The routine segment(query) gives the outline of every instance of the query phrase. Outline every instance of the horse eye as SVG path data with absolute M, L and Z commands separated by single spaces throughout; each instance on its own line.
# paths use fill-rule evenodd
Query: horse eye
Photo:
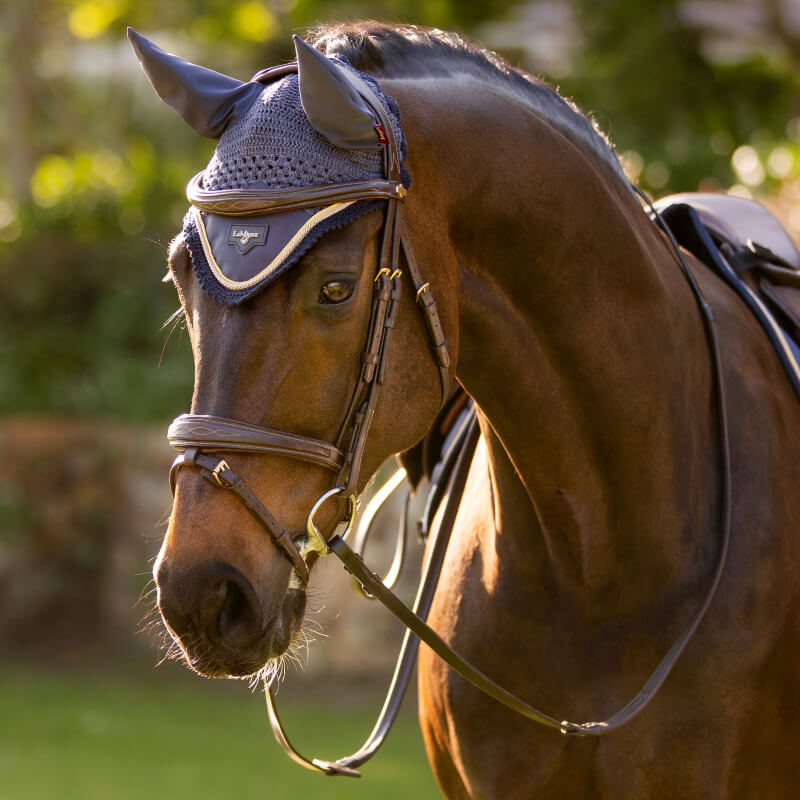
M 355 284 L 344 280 L 333 280 L 323 285 L 320 291 L 319 298 L 319 302 L 323 304 L 334 304 L 343 303 L 351 297 L 355 288 Z

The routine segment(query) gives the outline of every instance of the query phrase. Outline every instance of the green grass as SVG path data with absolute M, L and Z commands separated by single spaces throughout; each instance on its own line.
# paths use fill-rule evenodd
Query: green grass
M 364 767 L 362 779 L 332 778 L 310 773 L 291 763 L 273 741 L 261 695 L 249 693 L 244 685 L 217 686 L 197 680 L 194 686 L 157 684 L 0 668 L 0 796 L 5 800 L 154 800 L 165 798 L 258 800 L 359 798 L 408 799 L 440 798 L 425 757 L 414 713 L 409 703 L 380 753 Z M 372 726 L 377 708 L 362 706 L 355 712 L 335 706 L 334 690 L 330 700 L 312 704 L 285 698 L 278 706 L 290 737 L 306 756 L 336 758 L 356 750 Z

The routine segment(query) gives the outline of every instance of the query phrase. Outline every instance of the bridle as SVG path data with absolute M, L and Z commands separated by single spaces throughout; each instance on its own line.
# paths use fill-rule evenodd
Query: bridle
M 202 189 L 202 174 L 195 177 L 187 186 L 187 197 L 195 207 L 220 215 L 243 216 L 265 214 L 349 200 L 387 200 L 366 345 L 362 354 L 360 375 L 335 443 L 210 415 L 183 415 L 174 420 L 167 435 L 172 446 L 182 451 L 171 466 L 170 481 L 173 492 L 178 468 L 196 467 L 212 485 L 232 491 L 291 561 L 298 579 L 305 585 L 310 572 L 306 559 L 312 553 L 335 553 L 367 593 L 377 598 L 408 630 L 384 710 L 367 742 L 357 753 L 334 762 L 303 758 L 291 745 L 277 716 L 271 691 L 266 696 L 273 732 L 286 753 L 300 765 L 331 775 L 359 776 L 354 768 L 370 758 L 384 740 L 408 683 L 419 639 L 423 641 L 470 683 L 522 716 L 568 735 L 597 736 L 615 731 L 642 711 L 661 687 L 710 606 L 723 573 L 730 537 L 731 515 L 729 434 L 719 343 L 713 314 L 671 233 L 651 204 L 654 218 L 669 239 L 701 313 L 710 351 L 719 415 L 722 539 L 712 580 L 701 607 L 630 703 L 605 721 L 578 723 L 560 720 L 543 713 L 490 679 L 458 655 L 425 621 L 479 432 L 474 413 L 462 434 L 438 532 L 429 547 L 431 554 L 413 611 L 399 600 L 344 541 L 356 515 L 356 491 L 366 442 L 385 375 L 387 347 L 399 307 L 401 288 L 401 249 L 426 325 L 440 379 L 443 405 L 448 398 L 451 380 L 449 352 L 429 283 L 424 280 L 410 248 L 400 207 L 406 195 L 397 145 L 386 112 L 367 84 L 348 71 L 344 76 L 370 105 L 386 136 L 383 151 L 384 179 L 289 190 L 230 190 L 214 193 Z M 321 495 L 309 511 L 304 531 L 286 531 L 225 460 L 209 454 L 218 452 L 271 453 L 306 461 L 336 473 L 332 488 Z M 314 520 L 324 503 L 339 495 L 346 500 L 345 533 L 325 541 Z M 297 71 L 296 63 L 263 70 L 252 79 L 267 82 Z
M 182 467 L 196 467 L 210 483 L 233 492 L 290 560 L 302 585 L 309 578 L 308 555 L 327 551 L 327 544 L 314 521 L 318 512 L 327 501 L 338 496 L 345 498 L 347 530 L 352 526 L 356 511 L 356 492 L 367 439 L 384 379 L 388 346 L 399 305 L 402 287 L 401 250 L 427 329 L 441 384 L 442 405 L 449 395 L 451 379 L 449 350 L 430 285 L 424 280 L 408 242 L 400 207 L 408 192 L 402 181 L 400 154 L 388 115 L 366 82 L 350 72 L 341 71 L 372 109 L 380 123 L 384 179 L 295 189 L 206 191 L 202 187 L 202 172 L 187 185 L 187 197 L 195 208 L 216 214 L 240 217 L 269 214 L 347 201 L 384 199 L 386 203 L 377 271 L 374 277 L 370 321 L 357 382 L 334 444 L 301 435 L 211 415 L 184 414 L 175 419 L 167 432 L 170 445 L 183 452 L 173 461 L 169 481 L 174 494 L 177 471 Z M 218 452 L 273 453 L 314 464 L 335 473 L 332 487 L 313 504 L 303 530 L 291 531 L 285 529 L 225 460 L 209 454 Z M 288 64 L 261 71 L 252 80 L 267 83 L 297 71 L 297 64 Z

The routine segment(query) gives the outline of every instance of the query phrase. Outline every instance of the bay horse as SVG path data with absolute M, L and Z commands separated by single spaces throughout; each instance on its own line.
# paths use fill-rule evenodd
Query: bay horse
M 581 113 L 549 87 L 453 34 L 359 22 L 318 30 L 313 46 L 373 77 L 400 108 L 412 181 L 404 207 L 405 231 L 436 299 L 456 378 L 477 404 L 480 434 L 429 620 L 441 636 L 478 668 L 515 693 L 567 719 L 603 719 L 633 697 L 703 602 L 721 547 L 720 435 L 711 356 L 698 306 L 670 247 L 631 191 L 610 145 Z M 800 615 L 798 611 L 800 556 L 800 407 L 773 351 L 746 307 L 720 280 L 689 254 L 685 255 L 717 322 L 730 427 L 732 521 L 728 562 L 708 614 L 660 692 L 636 719 L 606 737 L 567 737 L 523 719 L 474 689 L 423 647 L 419 667 L 419 716 L 430 763 L 447 798 L 772 798 L 792 796 L 800 779 L 796 745 L 800 731 Z M 381 224 L 378 209 L 320 237 L 297 264 L 244 303 L 223 305 L 203 290 L 192 267 L 185 235 L 175 239 L 169 259 L 196 359 L 192 413 L 220 416 L 333 442 L 360 372 Z M 233 495 L 215 490 L 194 469 L 177 472 L 173 513 L 154 571 L 161 613 L 196 671 L 211 676 L 249 676 L 286 652 L 302 624 L 305 590 L 293 577 L 292 564 Z M 441 404 L 440 376 L 409 286 L 403 290 L 357 488 L 360 492 L 383 460 L 410 447 L 426 434 Z M 288 529 L 299 528 L 330 482 L 319 466 L 269 455 L 233 454 L 225 458 Z M 321 293 L 338 281 L 349 292 L 346 307 L 320 305 Z M 330 534 L 337 516 L 332 510 L 319 516 L 320 531 Z

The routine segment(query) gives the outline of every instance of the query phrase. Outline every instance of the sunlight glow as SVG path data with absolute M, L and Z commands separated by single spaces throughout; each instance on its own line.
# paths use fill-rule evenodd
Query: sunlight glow
M 31 193 L 36 204 L 44 208 L 49 208 L 54 206 L 71 192 L 74 186 L 73 170 L 69 161 L 61 155 L 50 155 L 45 157 L 39 162 L 31 179 Z
M 742 145 L 735 150 L 731 158 L 731 164 L 740 182 L 745 185 L 751 187 L 756 187 L 762 184 L 766 176 L 766 172 L 759 158 L 757 151 L 751 145 Z
M 231 18 L 231 24 L 236 34 L 242 38 L 250 41 L 259 42 L 267 41 L 275 36 L 279 32 L 280 27 L 274 13 L 266 6 L 255 0 L 237 5 L 234 9 Z
M 124 0 L 87 0 L 87 2 L 81 2 L 72 9 L 68 18 L 68 24 L 71 32 L 80 39 L 91 39 L 100 36 L 109 26 L 115 20 L 126 10 L 128 3 Z
M 767 161 L 767 169 L 769 173 L 773 178 L 782 179 L 789 177 L 793 170 L 795 165 L 795 159 L 791 150 L 786 147 L 780 146 L 772 150 Z

